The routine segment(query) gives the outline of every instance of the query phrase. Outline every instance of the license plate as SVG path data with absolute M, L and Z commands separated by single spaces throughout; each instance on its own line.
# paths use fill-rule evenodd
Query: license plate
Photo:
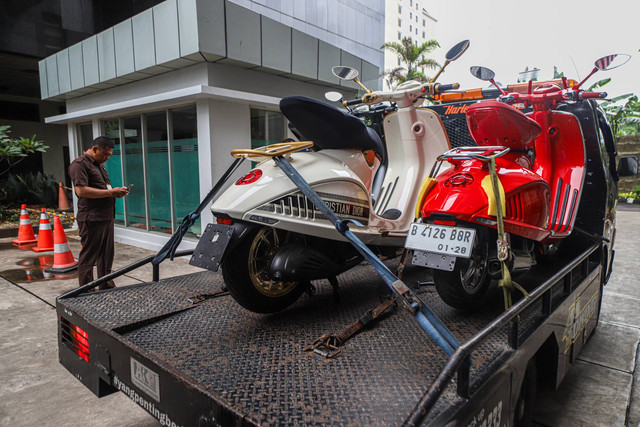
M 427 252 L 455 256 L 469 259 L 475 236 L 475 230 L 470 228 L 418 223 L 412 223 L 409 230 L 405 244 L 406 248 Z

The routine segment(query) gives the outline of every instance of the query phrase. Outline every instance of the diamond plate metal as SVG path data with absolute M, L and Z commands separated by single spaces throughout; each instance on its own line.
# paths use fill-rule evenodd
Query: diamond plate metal
M 351 324 L 367 310 L 379 304 L 379 298 L 387 293 L 387 288 L 371 266 L 361 265 L 340 276 L 340 300 L 335 302 L 329 281 L 314 282 L 318 290 L 313 297 L 305 296 L 285 311 L 269 315 L 256 314 L 243 309 L 229 297 L 207 300 L 193 308 L 123 334 L 122 338 L 174 368 L 196 387 L 224 400 L 257 424 L 400 425 L 445 364 L 447 357 L 417 324 L 410 314 L 402 310 L 348 341 L 340 357 L 329 361 L 302 349 L 324 333 L 338 333 Z M 93 323 L 106 329 L 123 328 L 129 324 L 191 306 L 187 298 L 220 289 L 223 284 L 221 274 L 207 271 L 148 284 L 96 293 L 60 301 Z M 462 313 L 442 303 L 433 286 L 423 286 L 417 291 L 460 341 L 465 341 L 496 317 L 503 309 L 500 295 L 478 313 Z M 475 353 L 471 370 L 472 378 L 487 376 L 502 354 L 506 353 L 506 331 L 490 340 Z M 450 385 L 426 422 L 451 405 L 463 403 Z M 404 282 L 415 287 L 428 270 L 408 265 L 404 272 Z M 397 262 L 390 262 L 390 268 L 395 268 Z

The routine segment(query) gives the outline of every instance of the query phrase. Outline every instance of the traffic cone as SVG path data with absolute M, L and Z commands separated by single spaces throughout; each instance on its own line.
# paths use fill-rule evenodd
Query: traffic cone
M 22 204 L 21 207 L 20 221 L 18 233 L 18 238 L 13 240 L 12 243 L 17 246 L 25 244 L 36 243 L 36 237 L 35 237 L 29 214 L 26 208 L 26 204 Z
M 53 266 L 44 270 L 44 272 L 51 273 L 62 273 L 70 271 L 77 268 L 77 263 L 74 258 L 70 249 L 68 243 L 60 218 L 56 216 L 54 219 L 54 257 Z
M 70 211 L 71 207 L 65 192 L 62 182 L 60 182 L 59 185 L 59 196 L 58 211 Z
M 37 242 L 37 246 L 31 249 L 37 252 L 52 251 L 54 250 L 53 235 L 50 222 L 47 214 L 45 208 L 41 208 L 41 213 L 38 236 Z

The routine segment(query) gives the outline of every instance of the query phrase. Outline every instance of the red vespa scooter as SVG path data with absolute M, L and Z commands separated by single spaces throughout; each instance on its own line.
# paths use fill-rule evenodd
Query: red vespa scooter
M 478 147 L 455 148 L 440 156 L 422 187 L 420 215 L 421 221 L 412 223 L 405 246 L 413 251 L 413 264 L 432 268 L 437 292 L 446 303 L 456 308 L 472 308 L 481 302 L 491 280 L 502 277 L 502 261 L 512 274 L 526 271 L 536 264 L 536 254 L 553 253 L 558 242 L 571 234 L 581 198 L 586 168 L 585 142 L 580 123 L 574 114 L 556 109 L 560 104 L 587 102 L 582 100 L 606 97 L 606 93 L 584 92 L 580 87 L 595 71 L 612 68 L 616 54 L 598 60 L 592 72 L 579 84 L 569 88 L 564 80 L 564 89 L 554 84 L 544 84 L 533 90 L 530 81 L 528 94 L 507 93 L 495 84 L 493 71 L 483 67 L 472 67 L 471 71 L 476 77 L 493 83 L 503 94 L 496 100 L 481 101 L 468 107 L 466 115 L 468 128 Z M 498 242 L 497 196 L 502 210 L 502 222 L 505 233 L 503 240 Z M 493 157 L 500 195 L 496 196 L 489 166 Z M 534 111 L 525 115 L 512 105 L 532 107 Z M 446 161 L 452 166 L 440 173 L 441 164 Z

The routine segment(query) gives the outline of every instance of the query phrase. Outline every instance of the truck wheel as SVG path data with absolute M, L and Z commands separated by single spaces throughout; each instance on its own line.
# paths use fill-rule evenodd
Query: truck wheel
M 286 233 L 269 227 L 263 227 L 250 232 L 231 252 L 226 255 L 221 263 L 224 280 L 232 297 L 242 306 L 251 311 L 259 313 L 273 313 L 284 309 L 297 300 L 308 286 L 308 283 L 289 281 L 275 281 L 268 276 L 269 267 L 273 256 L 281 244 Z
M 537 388 L 537 368 L 535 359 L 531 359 L 528 364 L 526 370 L 522 385 L 521 386 L 519 395 L 516 401 L 516 405 L 514 409 L 514 421 L 513 425 L 516 427 L 528 427 L 532 425 L 533 417 L 533 413 Z
M 472 255 L 469 259 L 458 258 L 453 271 L 446 271 L 434 269 L 433 273 L 436 290 L 443 301 L 454 308 L 465 309 L 471 309 L 479 306 L 482 302 L 491 281 L 488 271 L 488 242 L 485 235 L 481 234 L 474 245 Z

